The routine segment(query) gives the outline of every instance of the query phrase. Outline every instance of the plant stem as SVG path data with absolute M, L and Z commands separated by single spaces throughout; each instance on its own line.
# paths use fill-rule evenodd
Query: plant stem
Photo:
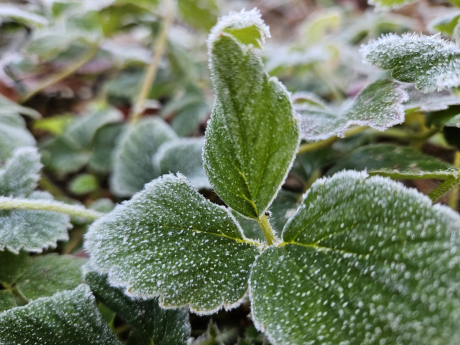
M 404 131 L 400 129 L 395 128 L 391 128 L 383 132 L 376 132 L 378 135 L 386 137 L 401 139 L 411 141 L 409 140 L 423 141 L 429 138 L 438 132 L 438 129 L 434 128 L 431 129 L 418 134 L 409 134 Z
M 49 200 L 39 200 L 16 198 L 0 197 L 0 210 L 15 210 L 13 209 L 32 210 L 47 211 L 63 213 L 73 216 L 81 217 L 86 218 L 91 220 L 95 220 L 103 216 L 104 214 L 96 211 L 85 209 L 84 207 L 77 205 L 71 205 L 55 201 Z
M 129 116 L 131 123 L 134 124 L 140 119 L 145 107 L 145 103 L 155 78 L 158 67 L 166 45 L 168 31 L 173 21 L 175 13 L 175 0 L 166 0 L 164 2 L 167 8 L 166 13 L 163 19 L 160 31 L 157 39 L 153 47 L 153 54 L 152 59 L 146 70 L 145 76 L 142 83 L 140 92 Z
M 42 172 L 40 180 L 38 182 L 39 187 L 43 190 L 47 191 L 56 198 L 65 198 L 66 196 L 61 190 L 60 188 L 53 184 L 53 182 L 43 173 Z
M 448 178 L 430 193 L 428 195 L 433 202 L 434 203 L 435 202 L 447 193 L 452 188 L 460 184 L 460 177 L 457 178 L 453 176 L 452 176 Z
M 266 215 L 264 214 L 258 221 L 259 224 L 264 234 L 268 244 L 271 245 L 273 245 L 276 241 L 274 234 L 268 219 Z
M 313 151 L 330 146 L 332 144 L 336 141 L 340 139 L 342 139 L 338 137 L 332 137 L 325 140 L 315 142 L 311 143 L 307 143 L 302 145 L 300 145 L 297 155 Z M 368 129 L 365 127 L 356 127 L 349 130 L 345 133 L 345 137 L 351 136 L 363 131 L 363 130 Z
M 29 300 L 18 290 L 16 286 L 13 286 L 7 283 L 3 282 L 2 284 L 5 289 L 9 291 L 21 301 L 24 305 L 29 303 Z
M 24 103 L 27 101 L 39 92 L 48 87 L 66 78 L 76 72 L 80 68 L 90 61 L 96 54 L 99 48 L 98 44 L 92 44 L 89 49 L 76 60 L 69 64 L 68 68 L 61 71 L 57 72 L 44 80 L 34 89 L 25 94 L 18 103 Z
M 458 199 L 459 187 L 457 184 L 452 190 L 450 195 L 449 206 L 454 210 L 456 210 L 458 206 Z M 460 152 L 458 151 L 456 151 L 454 161 L 454 166 L 460 169 Z

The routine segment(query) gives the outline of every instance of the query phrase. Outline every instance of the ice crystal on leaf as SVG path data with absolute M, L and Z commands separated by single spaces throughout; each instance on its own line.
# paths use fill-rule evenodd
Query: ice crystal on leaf
M 310 141 L 323 140 L 333 136 L 344 136 L 345 131 L 351 126 L 355 125 L 362 126 L 368 126 L 381 131 L 403 122 L 405 117 L 402 103 L 408 100 L 407 94 L 401 86 L 396 83 L 386 80 L 380 80 L 371 84 L 364 88 L 353 102 L 338 114 L 338 115 L 317 101 L 311 100 L 308 102 L 298 99 L 295 105 L 295 109 L 301 115 L 301 138 Z
M 115 334 L 111 332 L 107 324 L 100 314 L 96 306 L 94 298 L 87 285 L 81 285 L 74 290 L 61 292 L 51 297 L 40 298 L 23 307 L 14 308 L 0 314 L 0 344 L 21 345 L 25 344 L 38 345 L 92 345 L 96 344 L 105 345 L 121 345 Z
M 100 273 L 108 273 L 110 283 L 115 286 L 124 287 L 128 294 L 135 297 L 159 297 L 160 304 L 166 307 L 177 307 L 189 304 L 191 309 L 199 313 L 211 313 L 223 307 L 230 308 L 240 304 L 246 292 L 250 267 L 258 253 L 257 243 L 244 237 L 241 229 L 227 209 L 207 201 L 180 175 L 166 175 L 147 184 L 142 192 L 138 193 L 129 201 L 116 207 L 114 211 L 95 222 L 86 236 L 85 246 L 91 254 L 91 266 Z
M 281 246 L 268 248 L 256 260 L 250 276 L 250 291 L 253 318 L 257 327 L 265 332 L 273 344 L 396 344 L 440 344 L 457 344 L 460 340 L 460 333 L 458 328 L 460 301 L 459 286 L 460 274 L 459 247 L 460 216 L 445 206 L 431 205 L 431 199 L 386 178 L 376 176 L 368 178 L 366 173 L 347 171 L 316 182 L 306 194 L 302 204 L 283 229 L 283 242 Z
M 442 90 L 460 85 L 460 47 L 454 43 L 444 40 L 440 35 L 428 36 L 420 34 L 405 34 L 401 36 L 393 34 L 389 34 L 372 41 L 361 47 L 360 51 L 365 63 L 392 71 L 392 76 L 396 79 L 403 82 L 414 83 L 416 88 L 425 93 Z
M 256 219 L 262 216 L 273 200 L 285 178 L 295 156 L 299 140 L 299 130 L 292 106 L 290 96 L 282 84 L 276 78 L 270 78 L 264 69 L 263 63 L 254 50 L 262 46 L 264 39 L 269 33 L 268 28 L 263 23 L 257 10 L 247 12 L 243 11 L 222 18 L 213 29 L 208 39 L 209 58 L 212 81 L 216 96 L 215 104 L 205 135 L 206 140 L 203 154 L 205 171 L 213 188 L 226 204 L 246 217 Z

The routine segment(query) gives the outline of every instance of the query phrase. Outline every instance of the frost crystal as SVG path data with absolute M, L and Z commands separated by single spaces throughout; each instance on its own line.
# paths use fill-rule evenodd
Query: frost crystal
M 455 43 L 444 40 L 439 35 L 429 36 L 418 34 L 405 34 L 401 36 L 393 34 L 389 34 L 362 46 L 360 50 L 364 62 L 370 65 L 375 65 L 383 69 L 392 70 L 392 76 L 399 81 L 414 83 L 416 88 L 424 93 L 436 91 L 440 91 L 444 89 L 460 85 L 460 49 Z
M 207 201 L 186 181 L 184 176 L 165 175 L 146 185 L 144 190 L 125 203 L 116 207 L 114 211 L 93 223 L 86 237 L 85 246 L 91 254 L 91 266 L 100 273 L 108 273 L 110 283 L 114 286 L 124 287 L 126 293 L 135 297 L 159 297 L 160 303 L 166 307 L 177 307 L 189 304 L 192 310 L 199 313 L 211 313 L 223 307 L 228 309 L 240 304 L 246 292 L 250 266 L 259 252 L 256 242 L 246 239 L 242 234 L 241 229 L 227 209 Z

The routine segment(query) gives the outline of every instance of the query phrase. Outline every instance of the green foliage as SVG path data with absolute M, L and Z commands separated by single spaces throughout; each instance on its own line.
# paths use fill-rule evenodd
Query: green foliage
M 92 295 L 88 287 L 83 284 L 73 290 L 58 293 L 51 297 L 41 298 L 30 303 L 26 306 L 8 310 L 0 314 L 0 342 L 10 344 L 39 344 L 60 345 L 64 344 L 87 345 L 95 344 L 114 345 L 121 344 L 116 337 L 110 330 L 97 309 Z
M 248 218 L 259 219 L 271 203 L 284 180 L 287 172 L 292 163 L 298 144 L 298 124 L 294 116 L 291 101 L 285 89 L 276 79 L 270 78 L 264 70 L 262 62 L 252 49 L 248 49 L 245 43 L 265 38 L 269 33 L 263 23 L 257 10 L 223 17 L 213 30 L 208 43 L 210 55 L 210 66 L 213 84 L 216 91 L 216 101 L 207 130 L 203 156 L 205 164 L 205 170 L 214 189 L 227 205 Z M 239 29 L 239 34 L 235 37 L 228 33 L 229 29 L 234 30 Z
M 22 251 L 18 253 L 12 253 L 7 250 L 3 250 L 5 251 L 0 251 L 0 260 L 1 264 L 0 269 L 0 282 L 5 283 L 11 284 L 15 283 L 20 276 L 27 270 L 29 263 L 29 256 L 26 251 Z

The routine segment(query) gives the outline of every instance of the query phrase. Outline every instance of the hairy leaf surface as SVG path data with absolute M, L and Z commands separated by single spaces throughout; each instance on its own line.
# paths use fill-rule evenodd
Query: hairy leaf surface
M 367 178 L 367 174 L 349 171 L 336 174 L 332 178 L 319 180 L 312 186 L 298 210 L 285 226 L 282 247 L 265 249 L 254 265 L 250 280 L 253 317 L 258 328 L 266 332 L 273 344 L 304 344 L 308 343 L 335 344 L 454 344 L 460 341 L 459 321 L 460 295 L 459 291 L 460 263 L 458 259 L 460 216 L 445 206 L 431 205 L 431 199 L 386 178 L 376 176 Z
M 392 71 L 392 76 L 399 81 L 413 83 L 417 89 L 425 93 L 442 90 L 460 85 L 460 48 L 455 43 L 444 40 L 439 35 L 429 36 L 418 34 L 405 34 L 401 36 L 393 34 L 389 34 L 362 46 L 360 50 L 362 56 L 365 63 Z
M 131 196 L 143 189 L 144 185 L 159 176 L 159 172 L 153 164 L 152 158 L 162 144 L 177 137 L 173 130 L 162 120 L 158 118 L 145 118 L 140 120 L 137 124 L 129 127 L 119 140 L 118 145 L 114 152 L 113 172 L 110 182 L 111 188 L 114 194 L 118 196 Z
M 216 94 L 216 100 L 211 118 L 206 131 L 206 140 L 203 154 L 206 172 L 210 182 L 217 194 L 232 208 L 246 217 L 256 219 L 262 216 L 271 203 L 283 182 L 295 156 L 299 140 L 298 122 L 295 118 L 290 97 L 283 85 L 276 79 L 268 77 L 261 60 L 254 51 L 254 47 L 262 46 L 265 36 L 269 35 L 268 29 L 263 23 L 258 12 L 254 11 L 235 13 L 221 19 L 213 29 L 208 42 L 210 66 L 213 84 Z
M 61 213 L 45 211 L 19 210 L 0 210 L 0 251 L 6 248 L 12 252 L 17 254 L 22 248 L 26 251 L 41 253 L 43 249 L 48 248 L 55 247 L 58 240 L 68 240 L 67 229 L 69 225 L 69 216 Z M 40 192 L 36 191 L 29 196 L 28 199 L 43 200 L 52 200 L 52 196 L 45 192 Z
M 432 178 L 439 179 L 446 179 L 451 176 L 457 177 L 458 173 L 458 168 L 430 156 L 425 155 L 414 149 L 407 147 L 403 147 L 390 144 L 379 144 L 362 147 L 354 151 L 337 162 L 326 174 L 331 175 L 342 170 L 366 170 L 370 174 L 374 174 L 391 177 L 397 179 L 428 179 Z
M 40 177 L 39 173 L 42 166 L 40 162 L 40 156 L 36 148 L 32 147 L 26 147 L 24 148 L 20 148 L 14 151 L 12 156 L 2 167 L 0 163 L 0 196 L 19 197 L 27 196 L 29 194 L 34 190 Z
M 114 333 L 112 333 L 97 309 L 94 298 L 86 285 L 81 285 L 74 290 L 61 292 L 51 297 L 41 298 L 25 306 L 8 310 L 0 315 L 0 343 L 15 345 L 29 344 L 42 345 L 92 345 L 96 344 L 107 345 L 121 345 Z
M 447 90 L 425 94 L 418 91 L 414 88 L 410 88 L 407 90 L 409 95 L 409 99 L 404 105 L 407 111 L 414 111 L 418 110 L 424 112 L 431 112 L 436 111 L 443 110 L 447 109 L 450 105 L 456 105 L 460 104 L 460 96 L 454 94 L 449 90 Z
M 60 255 L 50 254 L 43 256 L 39 256 L 31 260 L 30 264 L 27 270 L 19 279 L 16 283 L 18 289 L 27 299 L 32 300 L 42 297 L 51 296 L 55 293 L 76 288 L 82 281 L 82 275 L 81 268 L 86 263 L 87 259 L 66 255 Z
M 85 246 L 91 254 L 91 267 L 102 273 L 108 273 L 111 285 L 125 287 L 127 293 L 135 297 L 159 297 L 160 304 L 169 307 L 178 307 L 190 304 L 191 309 L 199 313 L 210 313 L 222 307 L 230 308 L 240 303 L 247 290 L 247 281 L 250 267 L 258 253 L 257 244 L 245 238 L 242 234 L 241 229 L 227 209 L 207 201 L 186 181 L 184 176 L 165 175 L 146 185 L 144 190 L 136 195 L 129 201 L 116 207 L 114 211 L 95 222 L 86 236 Z
M 186 345 L 190 336 L 191 331 L 188 312 L 187 308 L 181 308 L 176 310 L 168 309 L 164 309 L 160 307 L 157 298 L 149 299 L 135 299 L 128 296 L 124 293 L 122 289 L 110 286 L 106 275 L 102 275 L 95 272 L 90 272 L 84 277 L 96 298 L 116 313 L 128 323 L 132 326 L 135 332 L 130 335 L 130 340 L 134 345 L 133 339 L 137 340 L 137 344 L 148 345 L 152 344 L 159 345 Z
M 204 138 L 188 138 L 169 141 L 162 145 L 153 159 L 154 164 L 158 167 L 159 173 L 160 175 L 179 172 L 185 176 L 194 187 L 198 189 L 203 188 L 211 188 L 203 167 L 202 152 L 204 144 Z
M 406 101 L 408 97 L 407 94 L 401 86 L 393 82 L 386 80 L 379 80 L 369 85 L 363 89 L 351 105 L 342 110 L 338 115 L 328 109 L 323 110 L 317 106 L 298 104 L 295 109 L 301 116 L 301 138 L 310 141 L 323 140 L 335 136 L 343 137 L 345 132 L 349 127 L 354 125 L 363 126 L 368 126 L 381 131 L 400 123 L 404 122 L 405 115 L 402 103 Z

